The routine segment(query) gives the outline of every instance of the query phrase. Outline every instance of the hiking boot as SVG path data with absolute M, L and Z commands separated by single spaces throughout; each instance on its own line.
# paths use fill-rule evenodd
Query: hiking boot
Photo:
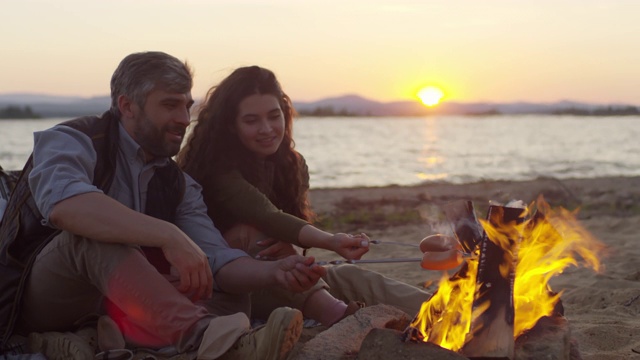
M 95 326 L 91 325 L 81 328 L 73 333 L 78 336 L 83 340 L 88 343 L 91 348 L 95 353 L 98 348 L 98 335 Z
M 94 349 L 88 341 L 79 336 L 74 333 L 68 332 L 63 333 L 59 332 L 53 332 L 37 333 L 35 332 L 28 335 L 28 348 L 33 353 L 42 353 L 49 360 L 89 359 L 93 359 L 95 353 Z
M 284 360 L 297 342 L 302 332 L 303 316 L 299 310 L 286 307 L 281 307 L 274 310 L 269 317 L 265 325 L 251 330 L 251 331 L 241 336 L 238 340 L 220 359 L 229 360 L 233 359 L 278 360 Z

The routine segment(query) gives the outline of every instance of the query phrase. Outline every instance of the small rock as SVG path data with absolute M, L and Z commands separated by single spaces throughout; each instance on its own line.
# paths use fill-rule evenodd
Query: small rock
M 402 331 L 410 324 L 410 319 L 406 313 L 392 306 L 380 304 L 359 309 L 354 315 L 349 316 L 322 332 L 293 351 L 289 358 L 291 360 L 304 360 L 308 359 L 321 360 L 341 360 L 354 359 L 360 350 L 362 342 L 371 330 L 377 328 L 389 328 Z

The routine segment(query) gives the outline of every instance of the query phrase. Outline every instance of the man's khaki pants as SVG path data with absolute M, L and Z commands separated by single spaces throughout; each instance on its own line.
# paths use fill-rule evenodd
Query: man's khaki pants
M 86 319 L 93 315 L 109 314 L 118 323 L 128 344 L 135 346 L 158 348 L 173 345 L 180 352 L 194 351 L 199 348 L 204 335 L 209 358 L 216 358 L 232 346 L 240 336 L 249 329 L 249 295 L 233 295 L 214 292 L 214 298 L 205 304 L 195 304 L 173 286 L 166 276 L 160 274 L 147 260 L 139 248 L 120 244 L 113 244 L 94 241 L 63 232 L 52 240 L 37 256 L 31 274 L 26 284 L 18 330 L 23 333 L 74 330 Z

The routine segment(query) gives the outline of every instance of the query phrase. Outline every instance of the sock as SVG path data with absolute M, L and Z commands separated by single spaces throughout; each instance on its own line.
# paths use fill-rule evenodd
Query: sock
M 317 321 L 326 326 L 330 326 L 342 318 L 347 308 L 347 304 L 340 300 L 335 298 L 324 289 L 322 289 L 315 292 L 308 297 L 303 307 L 302 311 L 305 316 Z

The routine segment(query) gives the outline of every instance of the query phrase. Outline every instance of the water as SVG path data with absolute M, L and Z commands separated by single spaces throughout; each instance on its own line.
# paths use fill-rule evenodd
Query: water
M 581 117 L 528 115 L 524 116 L 392 118 L 302 118 L 293 123 L 297 149 L 306 157 L 311 173 L 311 188 L 399 185 L 410 185 L 430 181 L 466 183 L 484 180 L 525 180 L 544 176 L 560 178 L 588 178 L 606 176 L 640 176 L 640 117 Z M 49 127 L 65 119 L 45 119 L 41 120 L 0 120 L 0 164 L 6 169 L 20 169 L 30 153 L 33 142 L 32 132 Z

